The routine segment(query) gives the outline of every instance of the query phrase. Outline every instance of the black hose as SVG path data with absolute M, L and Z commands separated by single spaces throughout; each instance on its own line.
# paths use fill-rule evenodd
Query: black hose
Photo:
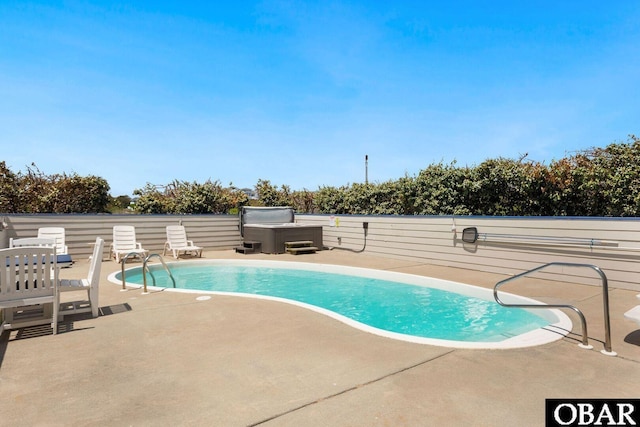
M 333 247 L 329 250 L 333 250 L 335 249 L 348 251 L 356 253 L 359 253 L 364 252 L 365 248 L 366 248 L 367 240 L 368 229 L 364 227 L 363 232 L 364 230 L 364 239 L 363 246 L 361 249 L 357 250 L 348 248 L 337 247 Z

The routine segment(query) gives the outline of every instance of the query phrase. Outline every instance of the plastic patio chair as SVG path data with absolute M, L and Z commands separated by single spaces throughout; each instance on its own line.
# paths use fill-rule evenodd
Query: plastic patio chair
M 104 243 L 103 238 L 97 237 L 95 243 L 87 278 L 75 279 L 60 279 L 59 292 L 82 291 L 87 291 L 87 300 L 68 302 L 64 302 L 60 304 L 59 314 L 63 316 L 66 314 L 91 312 L 93 317 L 98 317 L 99 311 L 99 284 Z
M 201 247 L 194 245 L 193 240 L 188 240 L 184 226 L 180 225 L 168 225 L 166 229 L 167 240 L 164 246 L 163 255 L 166 255 L 167 250 L 172 251 L 174 258 L 178 259 L 180 253 L 191 253 L 201 258 L 202 251 Z
M 65 228 L 61 227 L 43 227 L 38 229 L 38 238 L 53 239 L 55 240 L 56 250 L 56 255 L 68 254 L 68 248 L 65 241 Z
M 59 295 L 57 291 L 58 283 L 58 271 L 56 259 L 55 247 L 49 246 L 27 246 L 0 249 L 0 308 L 2 312 L 2 322 L 0 326 L 0 332 L 6 329 L 15 329 L 50 323 L 53 329 L 53 334 L 57 334 Z M 33 311 L 34 307 L 43 309 L 43 316 L 19 318 L 15 317 L 22 311 Z M 52 311 L 47 310 L 52 307 Z
M 144 249 L 140 243 L 136 241 L 135 226 L 130 226 L 122 225 L 113 227 L 113 239 L 109 255 L 115 257 L 115 262 L 120 262 L 121 258 L 129 254 L 134 254 L 142 258 L 148 255 L 148 251 Z

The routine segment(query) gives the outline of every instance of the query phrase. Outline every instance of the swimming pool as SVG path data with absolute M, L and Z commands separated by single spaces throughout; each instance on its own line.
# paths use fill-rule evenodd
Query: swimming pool
M 462 348 L 511 348 L 533 346 L 559 339 L 572 328 L 569 318 L 558 310 L 543 309 L 532 311 L 503 307 L 494 302 L 491 290 L 455 282 L 414 275 L 378 270 L 322 264 L 274 261 L 234 260 L 197 260 L 169 264 L 176 283 L 176 289 L 172 289 L 172 282 L 160 264 L 150 265 L 151 273 L 147 275 L 147 284 L 152 288 L 169 288 L 174 291 L 220 294 L 269 299 L 298 305 L 332 317 L 357 328 L 386 337 L 419 343 Z M 140 286 L 143 282 L 141 266 L 126 270 L 127 285 Z M 501 293 L 501 297 L 511 302 L 536 303 L 529 299 Z M 121 284 L 121 273 L 117 272 L 108 277 L 110 281 Z

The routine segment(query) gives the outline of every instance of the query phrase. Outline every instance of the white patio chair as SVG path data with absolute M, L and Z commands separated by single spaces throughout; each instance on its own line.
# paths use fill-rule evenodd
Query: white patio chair
M 53 333 L 57 334 L 58 310 L 58 272 L 56 258 L 55 247 L 45 246 L 29 246 L 0 249 L 0 308 L 2 312 L 2 323 L 0 327 L 0 332 L 6 329 L 14 329 L 50 323 L 53 329 Z M 26 316 L 22 319 L 19 313 L 32 311 L 41 305 L 43 312 L 42 316 L 34 317 Z M 51 313 L 48 311 L 48 307 L 52 307 Z
M 110 251 L 110 257 L 115 257 L 115 262 L 120 262 L 120 259 L 128 254 L 133 253 L 143 258 L 147 256 L 148 251 L 144 249 L 140 243 L 136 241 L 135 227 L 131 226 L 126 226 L 113 226 L 113 240 Z
M 38 238 L 53 239 L 55 240 L 56 248 L 56 254 L 59 255 L 64 254 L 68 254 L 68 248 L 65 241 L 65 228 L 61 227 L 43 227 L 38 229 Z
M 180 225 L 168 225 L 166 229 L 167 240 L 164 246 L 163 255 L 166 255 L 167 250 L 172 251 L 174 258 L 178 259 L 180 253 L 191 253 L 196 256 L 200 257 L 202 253 L 202 248 L 198 246 L 195 246 L 192 240 L 188 240 L 184 226 Z
M 75 279 L 60 279 L 59 292 L 83 291 L 87 291 L 87 300 L 67 302 L 62 302 L 60 305 L 59 314 L 63 316 L 66 314 L 91 312 L 93 317 L 98 317 L 99 311 L 99 284 L 102 260 L 104 244 L 104 240 L 98 236 L 95 243 L 87 278 Z

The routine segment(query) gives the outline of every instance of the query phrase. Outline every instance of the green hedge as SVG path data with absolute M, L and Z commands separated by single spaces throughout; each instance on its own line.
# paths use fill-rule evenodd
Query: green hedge
M 272 194 L 274 189 L 270 188 L 271 198 L 264 201 L 267 206 L 272 199 L 295 207 L 298 212 L 344 214 L 446 215 L 535 216 L 640 216 L 640 140 L 631 134 L 627 143 L 612 143 L 608 147 L 585 150 L 566 158 L 552 162 L 548 165 L 524 159 L 515 160 L 502 158 L 487 160 L 474 167 L 457 167 L 456 163 L 431 165 L 414 176 L 408 176 L 382 183 L 354 184 L 338 187 L 322 187 L 314 193 L 313 202 L 302 206 L 297 203 L 296 192 L 281 191 L 279 197 Z
M 14 173 L 7 167 L 5 161 L 0 161 L 0 212 L 5 213 L 102 213 L 107 212 L 107 207 L 111 200 L 108 183 L 102 178 L 94 176 L 81 177 L 76 174 L 69 175 L 63 174 L 46 175 L 41 172 L 33 165 L 24 173 Z
M 206 214 L 217 213 L 236 213 L 241 206 L 248 204 L 267 206 L 292 206 L 299 213 L 417 215 L 562 216 L 640 216 L 640 140 L 631 134 L 627 142 L 611 144 L 603 148 L 593 148 L 553 162 L 548 165 L 523 158 L 517 160 L 501 158 L 487 160 L 474 167 L 459 167 L 455 164 L 431 164 L 414 176 L 407 176 L 381 183 L 356 183 L 339 187 L 323 186 L 316 190 L 293 191 L 286 185 L 279 187 L 260 179 L 255 188 L 259 199 L 251 201 L 245 192 L 232 186 L 222 187 L 218 181 L 208 181 L 203 184 L 175 180 L 162 188 L 148 184 L 144 188 L 134 190 L 134 202 L 127 210 L 136 213 Z M 126 207 L 128 197 L 111 198 L 107 181 L 99 177 L 70 175 L 44 175 L 33 166 L 25 173 L 13 173 L 0 161 L 0 213 L 97 213 Z

